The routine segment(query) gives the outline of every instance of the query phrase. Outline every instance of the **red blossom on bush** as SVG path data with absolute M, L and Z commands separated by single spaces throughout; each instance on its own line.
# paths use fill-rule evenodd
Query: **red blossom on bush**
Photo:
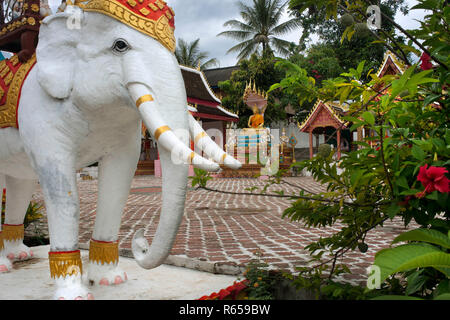
M 405 207 L 409 205 L 409 201 L 414 198 L 411 196 L 406 196 L 404 200 L 405 201 L 400 202 L 399 205 L 404 206 L 405 206 Z
M 236 300 L 238 296 L 241 292 L 247 288 L 248 280 L 244 280 L 240 282 L 234 282 L 234 284 L 233 285 L 219 291 L 219 293 L 215 293 L 215 292 L 208 296 L 204 296 L 197 300 Z
M 417 194 L 416 197 L 420 198 L 424 197 L 426 193 L 430 193 L 434 191 L 438 191 L 442 193 L 450 193 L 450 180 L 444 175 L 449 172 L 443 167 L 436 167 L 432 166 L 428 168 L 428 163 L 420 168 L 417 180 L 421 182 L 425 189 L 424 191 Z
M 433 68 L 433 64 L 431 62 L 431 58 L 428 54 L 424 52 L 420 58 L 421 64 L 420 68 L 423 70 L 428 70 Z

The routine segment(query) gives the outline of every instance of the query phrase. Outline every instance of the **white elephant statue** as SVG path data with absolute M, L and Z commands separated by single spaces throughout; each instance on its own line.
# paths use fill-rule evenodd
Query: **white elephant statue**
M 67 6 L 65 12 L 50 15 L 42 21 L 36 55 L 28 62 L 20 64 L 15 57 L 0 65 L 1 78 L 4 64 L 14 72 L 7 94 L 6 105 L 0 105 L 0 179 L 5 181 L 7 193 L 6 216 L 0 239 L 0 273 L 11 271 L 11 262 L 30 258 L 33 254 L 23 243 L 23 222 L 25 213 L 38 180 L 42 189 L 47 213 L 50 241 L 49 263 L 51 277 L 55 279 L 55 299 L 88 299 L 92 297 L 81 276 L 83 272 L 78 245 L 79 213 L 79 199 L 77 191 L 76 171 L 95 162 L 99 162 L 98 197 L 95 224 L 91 241 L 87 271 L 88 280 L 96 284 L 119 284 L 127 279 L 118 266 L 118 235 L 122 214 L 138 162 L 141 144 L 141 127 L 142 119 L 158 144 L 163 175 L 161 216 L 155 237 L 149 246 L 142 230 L 137 231 L 132 242 L 132 250 L 138 264 L 144 268 L 155 268 L 164 262 L 171 249 L 184 212 L 189 164 L 210 171 L 218 171 L 221 163 L 236 170 L 241 164 L 221 150 L 207 135 L 188 111 L 185 87 L 180 68 L 173 53 L 175 46 L 173 12 L 162 0 L 90 0 L 79 6 Z M 199 156 L 188 147 L 191 138 L 212 161 Z

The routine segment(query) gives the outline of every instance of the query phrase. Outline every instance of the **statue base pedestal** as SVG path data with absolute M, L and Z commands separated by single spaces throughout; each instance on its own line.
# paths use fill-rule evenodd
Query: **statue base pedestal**
M 97 300 L 194 300 L 212 292 L 216 292 L 231 285 L 237 280 L 237 276 L 220 275 L 179 267 L 164 265 L 152 270 L 141 269 L 132 258 L 120 257 L 119 266 L 128 274 L 128 282 L 115 286 L 87 286 L 89 290 Z M 1 275 L 0 288 L 0 300 L 51 300 L 53 296 L 54 281 L 50 278 L 48 256 L 49 246 L 32 247 L 35 257 L 31 260 L 14 264 L 14 270 Z M 88 255 L 88 250 L 81 250 L 83 264 L 87 267 Z

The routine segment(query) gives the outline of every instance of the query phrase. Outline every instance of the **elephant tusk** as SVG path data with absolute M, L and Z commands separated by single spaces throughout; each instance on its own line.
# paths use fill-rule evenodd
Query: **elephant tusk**
M 220 170 L 220 166 L 213 162 L 202 157 L 194 152 L 182 142 L 180 140 L 163 120 L 156 106 L 156 102 L 152 95 L 148 93 L 148 89 L 145 85 L 137 84 L 130 84 L 129 88 L 131 95 L 134 100 L 144 122 L 148 129 L 160 146 L 172 153 L 172 161 L 191 164 L 198 168 L 208 171 L 216 171 Z
M 218 146 L 208 135 L 201 126 L 189 112 L 189 126 L 191 137 L 194 141 L 195 145 L 197 146 L 208 155 L 208 157 L 212 158 L 215 162 L 223 164 L 228 167 L 232 169 L 237 169 L 241 168 L 242 164 L 238 161 L 229 155 Z

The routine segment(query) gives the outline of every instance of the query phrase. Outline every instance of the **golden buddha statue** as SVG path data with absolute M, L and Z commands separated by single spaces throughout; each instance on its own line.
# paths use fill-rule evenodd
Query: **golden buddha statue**
M 249 128 L 257 129 L 262 128 L 263 128 L 264 124 L 264 113 L 267 106 L 262 110 L 261 110 L 255 105 L 252 109 L 252 110 L 254 114 L 251 116 L 250 117 L 248 123 Z
M 264 124 L 264 114 L 268 104 L 268 94 L 256 89 L 255 83 L 253 83 L 253 88 L 251 82 L 247 86 L 244 95 L 244 101 L 247 105 L 253 112 L 253 114 L 249 119 L 248 123 L 248 127 L 254 129 L 259 129 L 263 128 Z

